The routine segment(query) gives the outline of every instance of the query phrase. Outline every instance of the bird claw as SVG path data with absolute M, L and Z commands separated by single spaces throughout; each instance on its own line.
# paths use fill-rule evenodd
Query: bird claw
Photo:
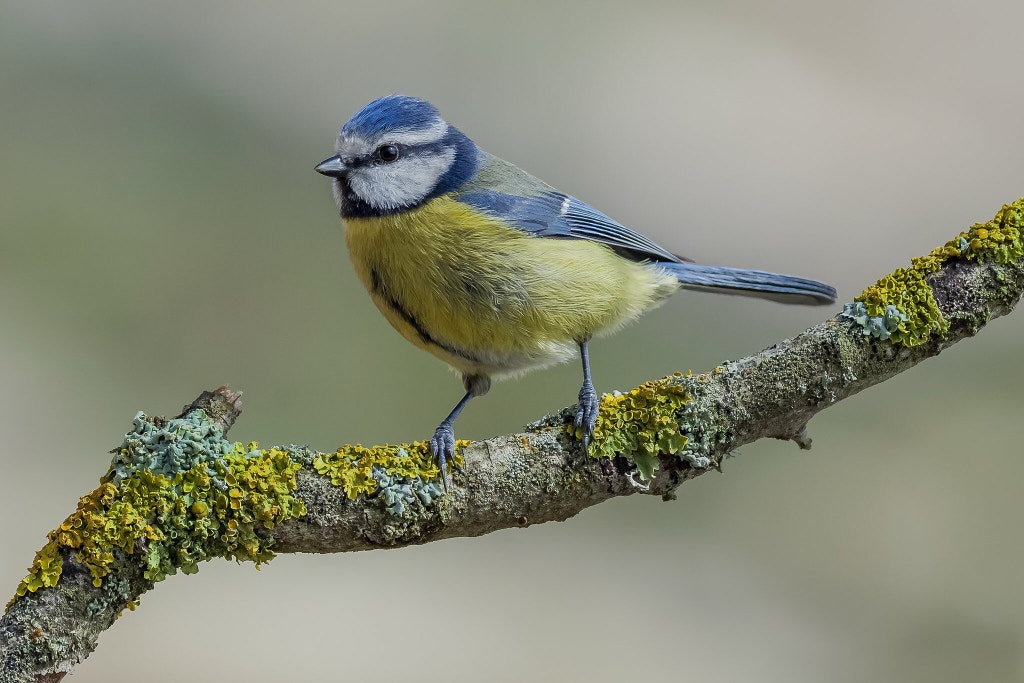
M 598 415 L 599 405 L 597 394 L 591 382 L 585 382 L 579 393 L 579 401 L 575 415 L 574 426 L 578 429 L 582 428 L 583 432 L 582 439 L 585 451 L 588 447 L 593 436 Z
M 452 424 L 446 422 L 442 422 L 435 431 L 430 443 L 431 452 L 438 464 L 441 474 L 442 482 L 444 490 L 447 494 L 448 489 L 446 461 L 450 460 L 454 461 L 455 439 L 454 430 Z

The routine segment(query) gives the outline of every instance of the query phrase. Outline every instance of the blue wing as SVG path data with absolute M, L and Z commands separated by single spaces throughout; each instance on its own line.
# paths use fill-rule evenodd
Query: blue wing
M 637 260 L 646 260 L 679 263 L 685 260 L 661 247 L 646 237 L 625 227 L 578 199 L 554 190 L 543 192 L 530 196 L 520 196 L 492 190 L 479 189 L 460 194 L 458 200 L 480 210 L 497 216 L 528 233 L 540 237 L 572 239 L 584 239 L 608 245 Z
M 691 264 L 664 249 L 645 237 L 628 229 L 579 200 L 554 190 L 546 191 L 530 196 L 520 196 L 494 190 L 474 190 L 459 195 L 460 201 L 499 217 L 529 234 L 550 238 L 585 239 L 608 245 L 624 255 L 639 261 L 652 261 L 675 275 L 683 287 L 767 298 L 783 303 L 806 304 L 833 304 L 837 298 L 834 287 L 813 280 L 769 272 Z

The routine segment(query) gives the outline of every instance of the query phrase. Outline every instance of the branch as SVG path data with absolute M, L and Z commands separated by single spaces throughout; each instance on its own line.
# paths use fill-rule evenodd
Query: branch
M 805 426 L 814 415 L 839 401 L 910 368 L 980 330 L 991 319 L 1009 313 L 1024 292 L 1024 200 L 1018 200 L 987 223 L 973 226 L 940 249 L 879 281 L 837 315 L 808 330 L 746 359 L 730 362 L 698 376 L 676 376 L 648 383 L 626 394 L 605 395 L 590 456 L 567 429 L 571 408 L 543 418 L 522 432 L 473 443 L 460 442 L 461 471 L 454 473 L 451 493 L 442 496 L 436 485 L 438 473 L 422 444 L 372 448 L 346 447 L 328 455 L 293 446 L 268 449 L 227 443 L 222 437 L 239 415 L 239 396 L 223 388 L 203 394 L 172 421 L 139 415 L 99 489 L 81 500 L 78 511 L 54 531 L 0 622 L 0 681 L 58 681 L 95 648 L 99 634 L 167 573 L 195 571 L 197 562 L 217 555 L 266 562 L 275 552 L 339 552 L 399 547 L 564 519 L 607 499 L 640 493 L 672 498 L 679 484 L 714 469 L 736 448 L 765 437 L 793 440 L 802 448 L 811 447 Z

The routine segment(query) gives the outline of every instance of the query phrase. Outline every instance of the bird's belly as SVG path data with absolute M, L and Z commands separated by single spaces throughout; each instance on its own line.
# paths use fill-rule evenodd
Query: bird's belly
M 463 373 L 496 376 L 511 375 L 565 361 L 573 355 L 576 347 L 572 339 L 538 335 L 522 313 L 524 298 L 501 289 L 478 290 L 467 296 L 443 294 L 449 284 L 445 279 L 435 280 L 429 272 L 419 274 L 413 283 L 403 272 L 371 267 L 367 287 L 374 303 L 391 325 L 411 343 L 430 352 Z M 543 316 L 543 311 L 535 311 L 535 315 Z
M 441 197 L 418 209 L 391 216 L 345 221 L 346 237 L 355 270 L 381 312 L 404 337 L 463 372 L 501 376 L 564 361 L 575 352 L 576 343 L 633 318 L 675 289 L 675 279 L 663 272 L 620 257 L 606 247 L 588 241 L 548 239 L 531 236 L 447 197 Z

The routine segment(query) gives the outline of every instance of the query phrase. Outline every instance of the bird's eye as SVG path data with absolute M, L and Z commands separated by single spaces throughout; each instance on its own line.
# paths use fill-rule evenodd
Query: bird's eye
M 377 150 L 377 155 L 380 160 L 388 163 L 396 161 L 399 157 L 400 154 L 399 149 L 396 145 L 390 144 L 380 146 Z

